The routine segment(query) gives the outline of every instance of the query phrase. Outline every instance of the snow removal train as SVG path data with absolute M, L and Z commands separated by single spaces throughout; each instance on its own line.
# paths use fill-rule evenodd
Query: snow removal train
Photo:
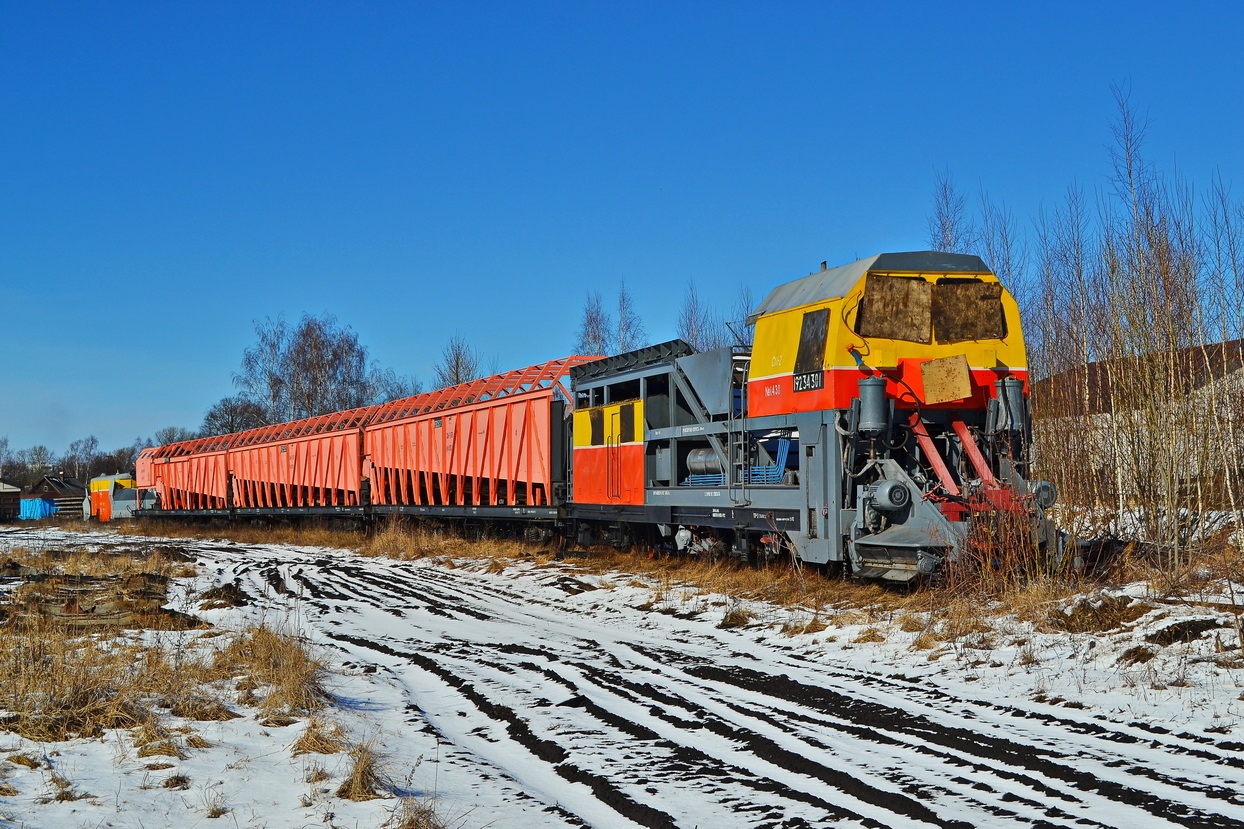
M 1017 515 L 1039 540 L 1055 495 L 1049 483 L 1029 481 L 1028 372 L 1017 304 L 979 257 L 939 252 L 886 253 L 813 273 L 775 288 L 752 314 L 754 344 L 697 353 L 680 339 L 607 357 L 572 356 L 383 404 L 143 450 L 137 461 L 137 486 L 155 493 L 155 506 L 138 514 L 158 517 L 413 516 L 524 533 L 529 539 L 570 544 L 662 545 L 692 553 L 728 553 L 747 559 L 787 552 L 808 563 L 843 565 L 858 577 L 906 582 L 959 554 L 974 522 Z

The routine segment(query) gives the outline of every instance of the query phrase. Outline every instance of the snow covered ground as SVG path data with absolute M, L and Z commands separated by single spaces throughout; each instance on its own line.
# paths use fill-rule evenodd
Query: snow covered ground
M 1222 595 L 1179 604 L 1150 601 L 1138 584 L 1069 605 L 1068 628 L 1082 631 L 1103 602 L 1134 607 L 1136 618 L 1121 631 L 1040 633 L 1012 617 L 953 637 L 931 637 L 909 618 L 823 613 L 802 633 L 812 614 L 750 603 L 751 623 L 734 629 L 718 626 L 737 602 L 624 574 L 586 575 L 571 564 L 517 564 L 497 574 L 484 561 L 397 561 L 356 557 L 334 550 L 212 541 L 166 540 L 199 560 L 200 576 L 185 583 L 173 606 L 192 611 L 195 592 L 232 582 L 252 598 L 247 607 L 195 612 L 226 629 L 261 621 L 304 635 L 337 670 L 335 719 L 385 754 L 389 780 L 398 791 L 427 800 L 455 827 L 1095 827 L 1244 827 L 1244 664 L 1233 613 Z M 41 769 L 0 762 L 17 795 L 0 798 L 0 827 L 376 827 L 394 819 L 395 799 L 350 804 L 332 795 L 349 760 L 345 755 L 292 755 L 291 747 L 307 723 L 265 728 L 252 717 L 193 726 L 212 744 L 157 771 L 129 745 L 129 732 L 56 744 L 34 744 L 0 732 L 0 759 L 19 752 L 47 759 Z M 18 546 L 142 546 L 153 540 L 106 533 L 82 535 L 54 530 L 0 530 L 0 555 Z M 57 800 L 53 773 L 89 798 Z M 187 789 L 163 788 L 175 773 L 189 778 Z

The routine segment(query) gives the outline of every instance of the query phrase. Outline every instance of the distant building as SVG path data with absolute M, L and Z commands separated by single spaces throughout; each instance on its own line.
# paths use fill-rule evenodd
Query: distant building
M 21 497 L 21 491 L 19 487 L 0 481 L 0 522 L 8 522 L 17 519 L 20 513 Z
M 86 489 L 78 480 L 57 476 L 44 476 L 31 487 L 31 492 L 22 497 L 21 517 L 25 519 L 44 518 L 57 514 L 80 515 L 83 501 L 86 496 Z M 35 504 L 36 501 L 42 502 L 42 506 Z

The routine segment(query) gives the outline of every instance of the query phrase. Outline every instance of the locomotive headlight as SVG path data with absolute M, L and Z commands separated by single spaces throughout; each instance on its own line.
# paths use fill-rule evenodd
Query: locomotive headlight
M 871 501 L 874 508 L 881 511 L 888 512 L 901 510 L 910 503 L 911 493 L 903 482 L 895 480 L 883 480 L 878 482 L 871 487 Z

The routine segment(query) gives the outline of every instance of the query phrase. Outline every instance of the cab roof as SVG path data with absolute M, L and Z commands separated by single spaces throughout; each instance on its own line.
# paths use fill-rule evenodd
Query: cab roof
M 825 269 L 776 287 L 747 319 L 748 323 L 753 323 L 762 315 L 790 309 L 844 296 L 865 275 L 871 272 L 894 273 L 931 273 L 942 274 L 957 273 L 986 274 L 992 272 L 979 256 L 935 251 L 881 253 L 841 266 Z

